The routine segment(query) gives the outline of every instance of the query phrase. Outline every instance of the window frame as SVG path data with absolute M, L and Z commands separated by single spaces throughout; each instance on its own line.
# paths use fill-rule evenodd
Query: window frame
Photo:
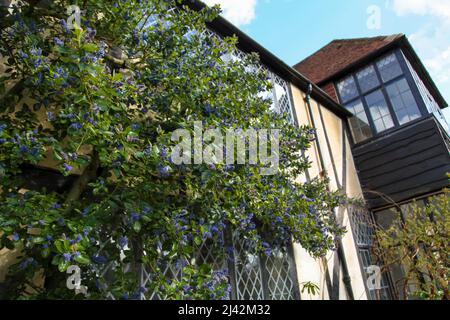
M 371 263 L 374 265 L 378 265 L 373 260 L 372 250 L 374 246 L 375 238 L 375 228 L 378 226 L 375 220 L 374 213 L 368 209 L 356 206 L 348 207 L 350 220 L 349 219 L 355 247 L 357 252 L 357 256 L 361 271 L 368 300 L 377 300 L 377 292 L 379 289 L 380 300 L 386 300 L 381 297 L 383 297 L 382 292 L 384 292 L 389 299 L 393 299 L 396 295 L 395 288 L 392 279 L 391 274 L 389 270 L 382 273 L 381 288 L 373 290 L 369 289 L 367 282 L 368 278 L 367 267 L 365 264 L 366 260 L 364 254 L 367 253 Z M 371 238 L 370 243 L 360 243 L 359 239 L 361 227 L 363 226 L 367 237 Z M 363 217 L 358 220 L 355 216 L 361 216 Z M 370 228 L 372 233 L 367 232 Z
M 239 291 L 239 286 L 242 281 L 239 277 L 240 273 L 237 269 L 238 268 L 236 255 L 240 255 L 234 242 L 234 239 L 236 235 L 232 229 L 228 228 L 224 230 L 224 241 L 225 239 L 224 247 L 227 246 L 233 248 L 231 254 L 230 259 L 227 259 L 226 264 L 228 268 L 228 273 L 229 283 L 231 286 L 230 300 L 243 301 L 241 296 L 243 293 Z M 291 281 L 293 286 L 291 290 L 292 297 L 292 301 L 301 300 L 300 285 L 297 274 L 297 266 L 294 253 L 293 244 L 294 243 L 290 242 L 284 248 L 286 255 L 285 260 L 289 265 L 288 275 Z M 273 300 L 269 286 L 270 276 L 267 264 L 269 258 L 262 253 L 257 254 L 258 260 L 258 271 L 260 275 L 261 286 L 261 299 L 257 299 L 254 301 L 263 300 Z M 254 253 L 243 250 L 245 252 L 252 254 Z
M 356 142 L 352 134 L 352 145 L 358 145 L 363 144 L 374 140 L 382 136 L 390 133 L 402 127 L 407 126 L 425 117 L 428 113 L 424 102 L 420 95 L 417 85 L 408 67 L 400 49 L 396 49 L 385 53 L 379 56 L 375 59 L 339 78 L 339 80 L 334 82 L 335 91 L 339 101 L 344 107 L 349 104 L 359 99 L 361 100 L 368 120 L 372 137 Z M 387 87 L 400 80 L 405 79 L 409 87 L 420 112 L 420 117 L 416 119 L 401 125 L 400 124 L 396 113 L 387 91 Z M 377 133 L 373 118 L 365 97 L 378 90 L 381 91 L 385 100 L 394 123 L 393 127 L 378 133 Z M 385 82 L 383 80 L 377 65 L 378 61 L 391 54 L 394 54 L 403 73 Z M 365 92 L 362 90 L 357 77 L 357 73 L 370 66 L 372 66 L 379 81 L 379 85 Z M 352 77 L 355 83 L 359 95 L 356 97 L 343 103 L 338 87 L 338 83 L 342 80 L 349 77 Z M 349 121 L 347 121 L 350 129 L 351 127 Z

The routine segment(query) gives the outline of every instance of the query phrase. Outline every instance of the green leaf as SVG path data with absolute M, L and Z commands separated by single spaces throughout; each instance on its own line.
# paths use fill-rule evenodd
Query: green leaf
M 58 270 L 61 272 L 65 272 L 70 265 L 70 261 L 67 261 L 63 260 L 59 262 L 58 266 Z
M 135 221 L 133 224 L 133 230 L 137 233 L 139 233 L 141 229 L 141 223 L 139 221 Z
M 87 265 L 91 263 L 90 259 L 83 254 L 81 254 L 81 255 L 77 257 L 76 256 L 74 260 L 79 263 L 82 264 Z
M 56 240 L 55 242 L 55 246 L 57 249 L 57 251 L 62 253 L 66 251 L 64 248 L 64 241 L 62 240 Z
M 194 239 L 194 243 L 199 246 L 200 245 L 202 244 L 202 240 L 199 236 L 195 236 Z
M 32 240 L 33 243 L 38 244 L 42 243 L 46 240 L 42 237 L 34 237 Z

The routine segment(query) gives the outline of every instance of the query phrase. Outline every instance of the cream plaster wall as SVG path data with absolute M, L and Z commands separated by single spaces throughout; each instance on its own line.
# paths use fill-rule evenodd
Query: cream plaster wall
M 311 115 L 315 123 L 324 164 L 324 168 L 320 168 L 319 147 L 316 142 L 307 153 L 313 165 L 309 171 L 311 178 L 316 177 L 321 174 L 326 173 L 330 179 L 330 189 L 337 190 L 345 183 L 344 189 L 349 197 L 356 198 L 362 198 L 362 193 L 352 155 L 347 133 L 343 134 L 345 127 L 344 121 L 330 110 L 311 99 L 312 116 L 308 111 L 308 107 L 305 101 L 305 93 L 296 87 L 292 86 L 292 94 L 297 118 L 300 125 L 312 125 Z M 294 244 L 294 253 L 297 266 L 297 271 L 300 287 L 306 282 L 312 282 L 320 287 L 319 295 L 311 296 L 305 292 L 300 295 L 302 299 L 307 300 L 330 299 L 327 290 L 325 264 L 320 260 L 313 259 L 299 244 Z M 355 300 L 363 300 L 367 299 L 363 275 L 362 275 L 355 243 L 347 210 L 343 208 L 339 208 L 343 219 L 343 225 L 347 228 L 347 232 L 343 238 L 342 242 L 349 271 Z M 328 269 L 332 280 L 336 252 L 330 252 L 326 257 Z M 340 299 L 348 299 L 342 279 L 343 272 L 341 267 L 340 274 Z M 344 163 L 346 165 L 345 180 L 344 177 Z M 345 143 L 345 160 L 344 157 L 344 141 Z M 328 144 L 326 139 L 325 131 L 328 137 Z M 332 158 L 335 164 L 334 168 Z

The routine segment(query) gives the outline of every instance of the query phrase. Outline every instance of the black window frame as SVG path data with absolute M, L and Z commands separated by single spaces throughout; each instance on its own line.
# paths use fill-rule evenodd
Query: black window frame
M 361 100 L 368 120 L 372 136 L 364 140 L 357 142 L 355 140 L 352 132 L 351 136 L 353 145 L 361 145 L 374 140 L 380 137 L 391 133 L 402 127 L 404 127 L 421 120 L 428 115 L 428 110 L 421 96 L 417 85 L 408 67 L 401 49 L 396 49 L 385 53 L 344 75 L 334 82 L 335 91 L 339 101 L 344 107 L 349 104 L 357 100 Z M 388 86 L 400 80 L 405 78 L 420 112 L 420 117 L 402 125 L 399 122 L 387 90 Z M 373 118 L 366 100 L 365 98 L 372 93 L 379 90 L 381 91 L 385 100 L 394 123 L 393 127 L 378 133 L 377 133 Z M 394 54 L 403 73 L 384 83 L 376 62 L 392 54 Z M 365 92 L 361 88 L 357 76 L 358 72 L 372 65 L 378 78 L 379 85 Z M 348 77 L 352 77 L 355 83 L 359 95 L 343 103 L 338 87 L 338 83 Z M 348 122 L 349 128 L 351 128 L 349 121 Z

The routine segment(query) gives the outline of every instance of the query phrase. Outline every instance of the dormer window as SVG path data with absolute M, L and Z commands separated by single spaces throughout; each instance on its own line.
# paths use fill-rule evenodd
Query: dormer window
M 340 80 L 336 85 L 340 101 L 354 116 L 350 121 L 350 125 L 355 143 L 360 143 L 372 137 L 410 122 L 423 116 L 419 107 L 419 103 L 415 98 L 408 79 L 411 78 L 407 66 L 401 64 L 401 53 L 396 52 L 392 52 L 369 64 Z

